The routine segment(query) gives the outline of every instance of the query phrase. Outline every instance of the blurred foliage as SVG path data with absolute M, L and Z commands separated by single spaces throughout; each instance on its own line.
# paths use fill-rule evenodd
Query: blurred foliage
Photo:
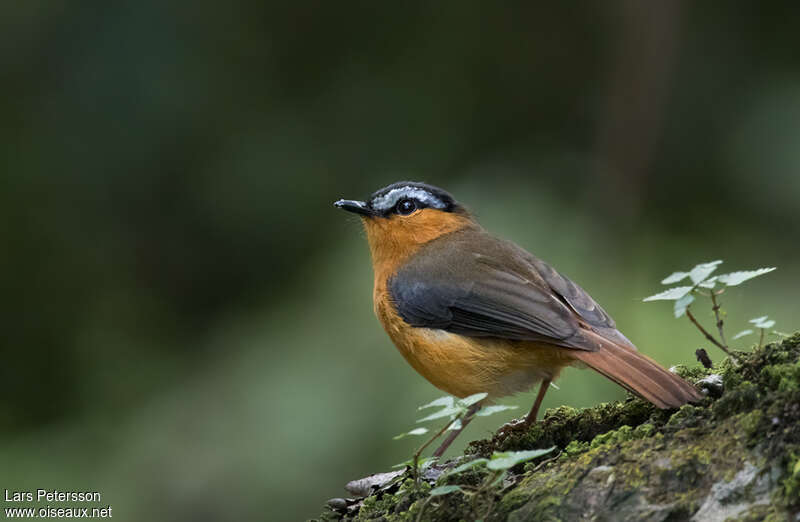
M 3 343 L 0 384 L 0 480 L 13 487 L 98 488 L 122 520 L 296 519 L 318 512 L 318 499 L 340 494 L 345 481 L 390 467 L 412 451 L 413 439 L 390 440 L 413 419 L 405 412 L 439 394 L 404 364 L 371 315 L 369 259 L 357 222 L 330 207 L 338 197 L 358 197 L 404 177 L 442 185 L 473 209 L 488 229 L 520 243 L 578 281 L 611 312 L 626 335 L 663 363 L 690 362 L 698 341 L 688 325 L 678 328 L 668 316 L 638 303 L 662 274 L 696 260 L 720 257 L 737 266 L 776 266 L 781 269 L 743 296 L 731 295 L 727 324 L 747 326 L 746 319 L 766 312 L 787 330 L 796 329 L 800 182 L 800 67 L 797 62 L 799 4 L 766 2 L 736 5 L 619 2 L 589 4 L 340 3 L 74 2 L 6 2 L 0 10 L 0 158 L 0 278 Z M 598 377 L 571 372 L 544 404 L 586 405 L 623 396 L 620 390 Z M 497 427 L 498 416 L 473 422 L 459 443 Z M 526 409 L 532 397 L 510 399 Z

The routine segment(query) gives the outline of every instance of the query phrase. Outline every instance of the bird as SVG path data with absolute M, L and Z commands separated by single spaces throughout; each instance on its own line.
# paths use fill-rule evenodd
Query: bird
M 512 242 L 495 237 L 485 230 L 465 207 L 443 189 L 421 182 L 399 181 L 374 192 L 366 201 L 339 199 L 333 206 L 360 216 L 366 233 L 374 274 L 373 301 L 375 315 L 405 360 L 434 386 L 458 398 L 486 392 L 486 398 L 470 406 L 458 429 L 452 431 L 432 456 L 440 457 L 483 405 L 498 398 L 529 390 L 539 383 L 537 398 L 521 425 L 524 429 L 534 423 L 547 389 L 566 367 L 590 368 L 661 409 L 676 408 L 703 398 L 697 389 L 644 354 L 617 329 L 615 322 L 586 291 L 542 260 Z

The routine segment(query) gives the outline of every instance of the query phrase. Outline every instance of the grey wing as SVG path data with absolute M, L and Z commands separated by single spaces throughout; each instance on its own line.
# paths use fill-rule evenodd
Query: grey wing
M 586 324 L 599 334 L 612 341 L 636 350 L 636 346 L 616 328 L 615 321 L 585 290 L 565 276 L 559 273 L 549 265 L 527 252 L 520 250 L 525 254 L 526 258 L 535 268 L 552 290 L 559 295 Z
M 405 322 L 413 326 L 442 329 L 451 332 L 474 337 L 494 337 L 515 340 L 543 341 L 566 347 L 594 350 L 598 347 L 583 336 L 576 316 L 568 304 L 560 299 L 537 273 L 535 268 L 516 251 L 514 245 L 483 235 L 465 241 L 451 240 L 451 244 L 429 248 L 418 254 L 389 280 L 388 287 L 396 309 Z
M 615 328 L 615 322 L 593 299 L 587 292 L 568 278 L 562 275 L 545 262 L 525 252 L 527 258 L 551 289 L 564 299 L 575 312 L 590 325 L 601 328 Z

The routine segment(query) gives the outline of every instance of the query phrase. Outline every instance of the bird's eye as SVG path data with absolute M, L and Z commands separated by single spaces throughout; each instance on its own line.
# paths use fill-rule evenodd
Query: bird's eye
M 404 215 L 408 215 L 415 211 L 417 208 L 416 204 L 413 200 L 409 199 L 402 199 L 397 203 L 396 208 L 398 214 Z

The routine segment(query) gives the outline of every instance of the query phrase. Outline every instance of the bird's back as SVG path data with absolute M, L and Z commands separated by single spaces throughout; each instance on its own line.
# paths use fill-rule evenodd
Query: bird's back
M 479 227 L 468 227 L 441 236 L 427 243 L 392 273 L 376 279 L 375 303 L 376 313 L 401 353 L 416 370 L 441 389 L 460 396 L 485 391 L 497 397 L 526 389 L 539 380 L 556 378 L 563 367 L 580 361 L 660 407 L 672 407 L 700 397 L 695 389 L 645 356 L 637 353 L 634 345 L 617 329 L 613 320 L 582 288 L 531 254 L 510 242 L 494 238 Z

